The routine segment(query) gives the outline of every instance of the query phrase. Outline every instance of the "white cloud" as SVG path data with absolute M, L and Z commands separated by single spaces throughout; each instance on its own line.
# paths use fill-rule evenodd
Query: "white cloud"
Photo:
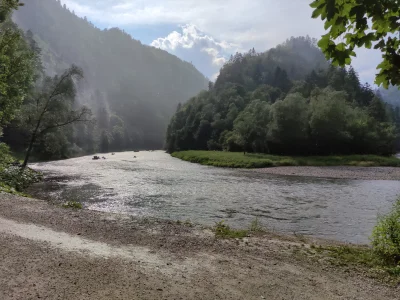
M 220 52 L 217 49 L 213 48 L 203 48 L 202 51 L 205 52 L 212 57 L 212 61 L 213 65 L 220 66 L 220 67 L 227 61 L 225 57 L 221 56 Z
M 152 46 L 163 49 L 182 56 L 182 52 L 189 56 L 193 56 L 194 59 L 200 55 L 204 54 L 208 57 L 203 57 L 202 63 L 204 63 L 204 59 L 208 60 L 204 66 L 203 64 L 203 73 L 205 69 L 206 75 L 214 74 L 221 67 L 222 67 L 230 53 L 234 52 L 238 50 L 238 46 L 232 43 L 216 41 L 214 38 L 200 31 L 193 25 L 185 25 L 181 27 L 182 33 L 174 31 L 167 36 L 163 38 L 162 37 L 155 40 L 151 43 Z
M 236 49 L 245 50 L 255 47 L 256 51 L 264 51 L 281 43 L 291 36 L 302 36 L 307 35 L 318 38 L 324 33 L 322 21 L 311 19 L 312 10 L 309 6 L 311 0 L 253 0 L 249 1 L 237 0 L 94 0 L 61 0 L 79 16 L 86 16 L 93 22 L 108 27 L 113 26 L 126 27 L 138 25 L 171 25 L 192 24 L 182 27 L 182 32 L 175 31 L 154 41 L 153 45 L 181 55 L 183 48 L 193 55 L 197 54 L 206 55 L 211 58 L 209 63 L 218 66 L 222 64 L 228 53 L 233 53 Z M 354 64 L 363 70 L 375 68 L 371 61 L 376 61 L 379 56 L 376 52 L 370 52 L 366 55 L 361 53 Z M 182 58 L 189 60 L 193 60 L 187 55 Z M 369 75 L 361 80 L 371 80 Z M 201 33 L 197 28 L 201 29 L 205 34 Z

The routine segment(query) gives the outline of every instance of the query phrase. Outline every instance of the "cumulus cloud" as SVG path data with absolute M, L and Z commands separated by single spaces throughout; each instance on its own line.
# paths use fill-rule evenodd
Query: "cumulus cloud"
M 194 58 L 198 64 L 203 63 L 200 67 L 207 76 L 210 76 L 215 73 L 224 64 L 231 53 L 239 50 L 238 45 L 224 41 L 217 41 L 212 37 L 202 32 L 193 24 L 188 24 L 181 27 L 181 32 L 173 31 L 167 36 L 158 38 L 151 43 L 152 46 L 169 51 L 180 56 L 185 56 Z
M 311 19 L 312 10 L 309 6 L 311 0 L 254 0 L 250 1 L 236 0 L 201 0 L 70 0 L 60 0 L 78 15 L 87 17 L 98 26 L 107 27 L 118 26 L 124 28 L 131 28 L 135 26 L 150 26 L 190 24 L 181 27 L 179 32 L 175 30 L 166 36 L 162 35 L 152 43 L 154 46 L 162 48 L 175 54 L 186 60 L 191 61 L 206 75 L 215 74 L 218 67 L 222 65 L 228 56 L 238 50 L 247 50 L 254 47 L 258 51 L 264 51 L 281 43 L 292 36 L 309 36 L 319 38 L 324 32 L 322 21 Z M 355 61 L 356 67 L 361 67 L 360 74 L 366 77 L 361 79 L 370 81 L 371 75 L 372 61 L 376 61 L 379 56 L 376 52 L 371 52 L 365 55 L 362 51 Z M 200 64 L 209 64 L 208 68 Z
M 309 5 L 309 0 L 283 0 L 279 1 L 273 0 L 254 0 L 250 1 L 234 0 L 217 1 L 213 0 L 126 0 L 61 0 L 79 15 L 84 15 L 93 21 L 108 26 L 117 26 L 159 24 L 192 24 L 219 40 L 237 43 L 250 43 L 254 46 L 261 46 L 280 43 L 292 35 L 302 35 L 309 34 L 313 36 L 323 33 L 322 26 L 315 26 L 317 21 L 311 19 L 311 9 Z

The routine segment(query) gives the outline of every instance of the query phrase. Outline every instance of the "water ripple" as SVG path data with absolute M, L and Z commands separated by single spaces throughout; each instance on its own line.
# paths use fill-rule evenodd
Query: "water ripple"
M 366 243 L 379 213 L 386 213 L 400 192 L 400 181 L 390 181 L 342 180 L 277 176 L 257 173 L 247 170 L 221 169 L 183 162 L 160 151 L 134 153 L 130 152 L 118 153 L 113 156 L 107 156 L 107 160 L 93 161 L 90 156 L 62 161 L 35 164 L 33 167 L 42 171 L 49 175 L 49 180 L 34 187 L 30 192 L 35 195 L 58 201 L 63 201 L 72 199 L 81 201 L 90 209 L 144 216 L 150 216 L 183 220 L 190 219 L 195 222 L 211 225 L 225 218 L 228 224 L 238 227 L 247 227 L 257 217 L 264 226 L 282 232 L 291 233 L 295 232 L 327 238 L 359 243 Z

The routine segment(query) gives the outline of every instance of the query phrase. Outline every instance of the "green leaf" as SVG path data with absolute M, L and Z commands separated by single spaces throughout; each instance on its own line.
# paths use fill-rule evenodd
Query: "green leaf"
M 336 45 L 336 48 L 337 50 L 342 52 L 346 50 L 346 44 L 344 43 L 340 43 Z
M 324 9 L 325 8 L 318 8 L 314 10 L 312 14 L 312 18 L 315 18 L 313 19 L 317 18 L 323 13 Z
M 318 43 L 318 46 L 324 51 L 325 48 L 326 50 L 331 42 L 329 33 L 325 35 L 324 34 Z
M 325 6 L 325 0 L 315 0 L 317 1 L 313 1 L 310 5 L 311 8 L 318 8 L 322 6 Z

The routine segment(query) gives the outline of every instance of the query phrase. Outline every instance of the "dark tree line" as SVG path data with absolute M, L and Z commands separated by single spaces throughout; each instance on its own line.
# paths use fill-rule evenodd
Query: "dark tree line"
M 191 149 L 259 152 L 277 154 L 317 154 L 321 155 L 363 153 L 390 155 L 394 152 L 397 133 L 395 123 L 396 111 L 380 99 L 368 84 L 361 84 L 357 72 L 352 68 L 346 69 L 329 65 L 313 39 L 300 37 L 292 38 L 282 45 L 263 53 L 256 53 L 252 50 L 245 54 L 237 54 L 223 67 L 215 85 L 209 85 L 209 91 L 202 92 L 185 104 L 179 106 L 168 127 L 166 145 L 168 152 Z

